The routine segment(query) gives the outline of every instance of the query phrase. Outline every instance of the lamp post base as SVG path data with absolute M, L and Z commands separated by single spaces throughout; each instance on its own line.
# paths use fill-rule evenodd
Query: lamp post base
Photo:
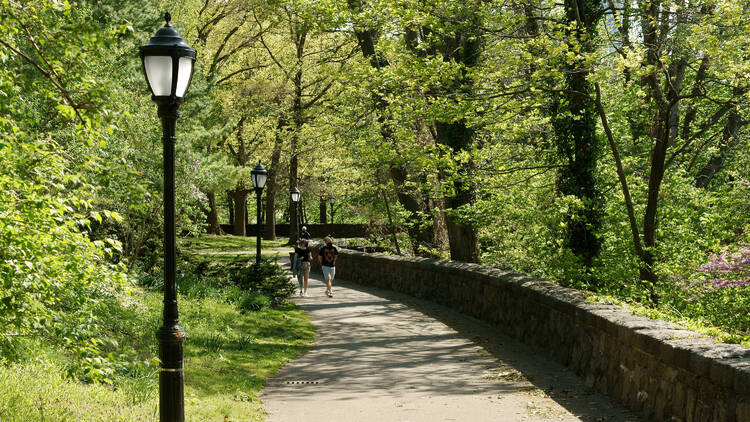
M 159 346 L 159 355 L 161 360 L 159 378 L 160 402 L 160 422 L 184 422 L 184 382 L 183 359 L 183 343 L 185 339 L 185 333 L 178 324 L 170 327 L 162 326 L 158 329 L 156 335 Z

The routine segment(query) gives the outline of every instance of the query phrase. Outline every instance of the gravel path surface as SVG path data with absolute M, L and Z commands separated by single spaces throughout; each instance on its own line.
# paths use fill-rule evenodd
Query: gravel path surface
M 262 395 L 270 422 L 321 421 L 387 422 L 448 421 L 640 421 L 636 416 L 587 388 L 582 381 L 559 365 L 539 356 L 522 344 L 503 335 L 484 323 L 441 306 L 389 291 L 363 287 L 338 279 L 334 281 L 334 298 L 326 297 L 320 275 L 311 274 L 309 297 L 294 299 L 310 316 L 317 329 L 316 345 L 309 353 L 287 364 L 276 377 L 269 379 Z

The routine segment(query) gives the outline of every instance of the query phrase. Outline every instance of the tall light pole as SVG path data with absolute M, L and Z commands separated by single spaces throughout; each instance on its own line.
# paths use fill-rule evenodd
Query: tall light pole
M 301 193 L 297 187 L 291 187 L 290 192 L 291 200 L 294 204 L 295 210 L 301 198 Z M 297 240 L 299 233 L 299 216 L 298 214 L 295 220 L 295 228 L 294 226 L 295 232 L 293 237 L 291 232 L 290 234 L 290 241 Z M 292 230 L 291 223 L 290 225 L 290 233 Z
M 331 211 L 331 224 L 335 223 L 334 222 L 334 204 L 335 200 L 333 196 L 329 196 L 329 198 L 328 200 L 330 205 Z
M 178 314 L 175 269 L 176 264 L 175 255 L 174 153 L 176 139 L 175 132 L 176 121 L 180 115 L 178 108 L 183 101 L 192 77 L 196 53 L 170 24 L 171 17 L 167 12 L 164 17 L 166 22 L 165 26 L 160 28 L 145 46 L 140 47 L 140 54 L 144 73 L 152 95 L 152 100 L 156 103 L 163 130 L 164 204 L 164 244 L 165 270 L 163 324 L 157 331 L 156 335 L 159 345 L 160 366 L 159 383 L 159 396 L 160 422 L 181 422 L 185 421 L 184 406 L 183 343 L 186 334 L 178 324 Z
M 263 189 L 267 180 L 268 173 L 259 162 L 251 172 L 253 184 L 255 188 L 256 198 L 256 227 L 257 225 L 256 234 L 256 267 L 260 267 L 261 255 L 261 197 Z

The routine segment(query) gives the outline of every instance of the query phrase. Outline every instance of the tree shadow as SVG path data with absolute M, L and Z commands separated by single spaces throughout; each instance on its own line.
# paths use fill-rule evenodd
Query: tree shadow
M 528 392 L 532 396 L 549 398 L 583 421 L 641 421 L 635 414 L 588 388 L 582 380 L 564 367 L 541 356 L 529 347 L 503 334 L 493 327 L 441 305 L 387 290 L 336 280 L 337 294 L 333 299 L 322 298 L 323 286 L 317 275 L 312 275 L 310 291 L 314 298 L 295 299 L 305 311 L 317 314 L 319 319 L 317 343 L 310 354 L 290 363 L 278 376 L 267 383 L 266 394 L 336 394 L 340 400 L 362 399 L 363 394 L 373 398 L 389 396 L 405 391 L 433 395 L 499 395 L 517 392 Z M 291 382 L 295 391 L 284 389 Z

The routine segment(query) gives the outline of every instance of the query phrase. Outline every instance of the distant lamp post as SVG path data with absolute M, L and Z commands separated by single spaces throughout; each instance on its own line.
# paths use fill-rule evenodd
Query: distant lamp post
M 185 421 L 184 406 L 183 343 L 186 334 L 178 324 L 177 294 L 176 289 L 174 175 L 174 151 L 176 139 L 175 132 L 176 121 L 180 115 L 178 109 L 183 100 L 191 81 L 196 53 L 170 24 L 171 17 L 167 12 L 164 17 L 167 23 L 160 28 L 145 46 L 140 47 L 142 66 L 153 100 L 157 104 L 158 115 L 161 120 L 163 133 L 164 201 L 164 240 L 165 274 L 163 324 L 157 331 L 161 364 L 159 378 L 159 392 L 160 422 L 181 422 Z
M 290 190 L 291 200 L 294 203 L 295 211 L 301 198 L 301 193 L 297 187 L 292 187 Z M 299 234 L 299 214 L 295 220 L 295 226 L 296 234 L 293 238 L 290 232 L 290 241 L 292 238 L 296 239 Z M 290 229 L 291 232 L 291 226 Z
M 263 189 L 266 183 L 268 174 L 264 167 L 259 162 L 253 170 L 251 171 L 252 179 L 256 194 L 256 223 L 257 227 L 256 232 L 256 266 L 260 266 L 261 256 L 261 197 Z
M 329 198 L 328 200 L 330 205 L 331 211 L 331 224 L 334 224 L 334 204 L 335 200 L 333 196 L 329 196 Z

